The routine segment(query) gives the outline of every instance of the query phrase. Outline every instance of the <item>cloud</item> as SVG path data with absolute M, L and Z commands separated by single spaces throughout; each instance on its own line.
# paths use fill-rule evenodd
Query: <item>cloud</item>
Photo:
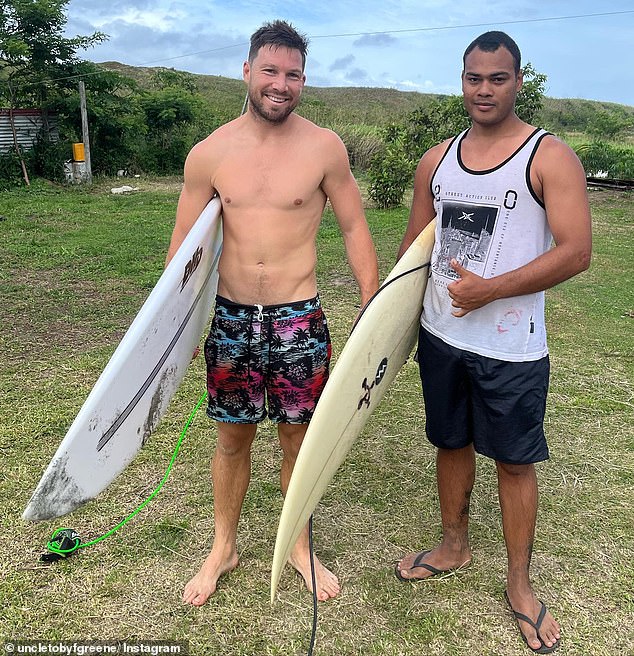
M 398 42 L 398 39 L 388 34 L 377 33 L 379 34 L 367 34 L 358 39 L 353 42 L 353 45 L 363 47 L 383 47 L 393 45 Z
M 355 68 L 347 73 L 347 78 L 355 83 L 367 81 L 368 79 L 367 71 L 359 68 Z
M 524 61 L 531 61 L 537 70 L 548 75 L 549 95 L 556 97 L 578 96 L 632 104 L 633 85 L 618 82 L 630 79 L 631 16 L 577 17 L 573 20 L 551 20 L 547 17 L 593 11 L 578 6 L 591 0 L 560 0 L 556 3 L 536 3 L 532 0 L 491 0 L 483 6 L 470 0 L 426 0 L 424 14 L 419 0 L 368 0 L 362 6 L 358 0 L 341 0 L 333 11 L 331 4 L 299 0 L 289 3 L 278 0 L 68 0 L 66 36 L 88 35 L 96 30 L 109 34 L 110 40 L 78 54 L 92 61 L 116 60 L 130 65 L 165 66 L 197 73 L 240 78 L 242 64 L 248 49 L 249 35 L 264 22 L 276 18 L 286 19 L 311 38 L 307 70 L 311 86 L 349 85 L 382 86 L 442 93 L 461 93 L 459 80 L 463 48 L 477 35 L 489 29 L 503 29 L 519 42 Z M 612 0 L 615 10 L 632 11 L 632 0 Z M 557 12 L 546 4 L 561 6 Z
M 344 57 L 337 59 L 330 65 L 329 70 L 332 71 L 339 70 L 343 70 L 347 69 L 350 65 L 354 63 L 356 58 L 351 54 Z

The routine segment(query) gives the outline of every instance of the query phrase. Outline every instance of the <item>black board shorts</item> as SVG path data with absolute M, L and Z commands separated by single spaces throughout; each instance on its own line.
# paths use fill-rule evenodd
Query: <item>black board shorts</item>
M 451 346 L 420 327 L 417 354 L 425 404 L 427 437 L 434 446 L 444 449 L 458 449 L 473 444 L 476 452 L 500 462 L 510 464 L 530 464 L 548 459 L 549 453 L 543 428 L 550 369 L 548 356 L 535 361 L 523 362 L 508 362 L 486 357 Z

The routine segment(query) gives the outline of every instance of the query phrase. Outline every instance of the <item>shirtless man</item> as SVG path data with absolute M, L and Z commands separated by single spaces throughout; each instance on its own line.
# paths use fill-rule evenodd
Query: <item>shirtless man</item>
M 534 463 L 549 458 L 543 427 L 549 372 L 544 315 L 544 291 L 588 268 L 591 254 L 591 225 L 584 171 L 572 150 L 557 138 L 520 120 L 515 111 L 516 96 L 522 85 L 519 48 L 511 38 L 499 31 L 480 35 L 465 51 L 462 84 L 464 103 L 472 122 L 471 129 L 427 151 L 418 165 L 410 219 L 401 248 L 401 254 L 434 216 L 438 216 L 430 282 L 426 291 L 419 338 L 418 358 L 425 402 L 427 438 L 437 447 L 437 475 L 443 536 L 438 547 L 405 555 L 395 569 L 400 581 L 422 580 L 469 563 L 472 557 L 468 536 L 469 501 L 475 478 L 475 451 L 496 461 L 503 529 L 508 561 L 506 596 L 527 647 L 538 653 L 551 653 L 560 642 L 560 626 L 534 594 L 529 575 L 536 520 L 538 492 Z
M 169 262 L 208 201 L 217 193 L 222 203 L 224 243 L 219 266 L 218 296 L 211 331 L 205 345 L 209 399 L 207 414 L 217 421 L 217 445 L 212 464 L 214 495 L 215 536 L 212 549 L 197 574 L 186 585 L 182 601 L 200 607 L 215 591 L 219 577 L 238 566 L 236 538 L 238 520 L 250 477 L 250 455 L 257 424 L 268 414 L 264 404 L 265 387 L 269 416 L 277 425 L 282 452 L 281 489 L 285 493 L 307 425 L 328 375 L 330 344 L 326 321 L 316 292 L 316 236 L 326 201 L 330 201 L 342 233 L 349 263 L 359 287 L 363 306 L 379 286 L 376 255 L 364 214 L 359 190 L 352 175 L 345 146 L 335 133 L 321 128 L 294 113 L 305 82 L 306 39 L 282 20 L 266 24 L 253 34 L 243 76 L 248 88 L 248 112 L 218 129 L 191 150 L 185 164 L 184 181 L 168 255 Z M 307 527 L 292 551 L 290 561 L 312 592 Z M 339 594 L 337 577 L 315 559 L 317 597 L 322 601 Z

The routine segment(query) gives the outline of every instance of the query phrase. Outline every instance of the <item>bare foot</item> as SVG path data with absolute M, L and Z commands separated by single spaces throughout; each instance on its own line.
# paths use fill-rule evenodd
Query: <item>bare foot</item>
M 314 556 L 315 577 L 316 585 L 316 596 L 319 601 L 325 601 L 338 595 L 340 591 L 340 586 L 337 577 L 320 562 L 316 556 Z M 308 552 L 296 553 L 294 552 L 289 559 L 290 563 L 302 577 L 309 591 L 313 592 L 311 575 L 310 558 Z
M 212 549 L 197 574 L 186 584 L 182 598 L 184 603 L 199 607 L 203 605 L 216 590 L 218 580 L 222 575 L 235 569 L 238 565 L 238 558 L 235 552 L 228 558 L 219 557 Z
M 505 593 L 507 601 L 516 618 L 523 638 L 526 643 L 533 651 L 548 648 L 550 652 L 557 646 L 561 637 L 559 624 L 532 591 L 526 594 L 520 594 L 509 589 Z M 543 608 L 543 618 L 539 618 Z M 544 650 L 539 653 L 550 653 Z
M 451 572 L 467 565 L 471 562 L 471 552 L 467 549 L 460 552 L 453 552 L 447 553 L 441 547 L 437 547 L 436 549 L 410 553 L 403 557 L 396 566 L 396 574 L 399 579 L 405 581 L 414 580 L 422 580 L 438 575 Z

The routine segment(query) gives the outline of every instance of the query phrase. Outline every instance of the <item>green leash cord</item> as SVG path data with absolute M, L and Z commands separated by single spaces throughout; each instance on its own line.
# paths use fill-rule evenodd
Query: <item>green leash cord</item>
M 158 493 L 166 482 L 179 451 L 184 437 L 198 410 L 207 397 L 206 391 L 199 400 L 190 415 L 182 430 L 169 464 L 162 480 L 146 500 L 145 500 L 116 526 L 103 535 L 87 542 L 82 542 L 79 536 L 73 529 L 61 528 L 56 529 L 46 546 L 49 553 L 41 555 L 41 560 L 45 562 L 53 562 L 62 558 L 66 558 L 79 549 L 94 545 L 104 540 L 123 526 L 145 507 Z

